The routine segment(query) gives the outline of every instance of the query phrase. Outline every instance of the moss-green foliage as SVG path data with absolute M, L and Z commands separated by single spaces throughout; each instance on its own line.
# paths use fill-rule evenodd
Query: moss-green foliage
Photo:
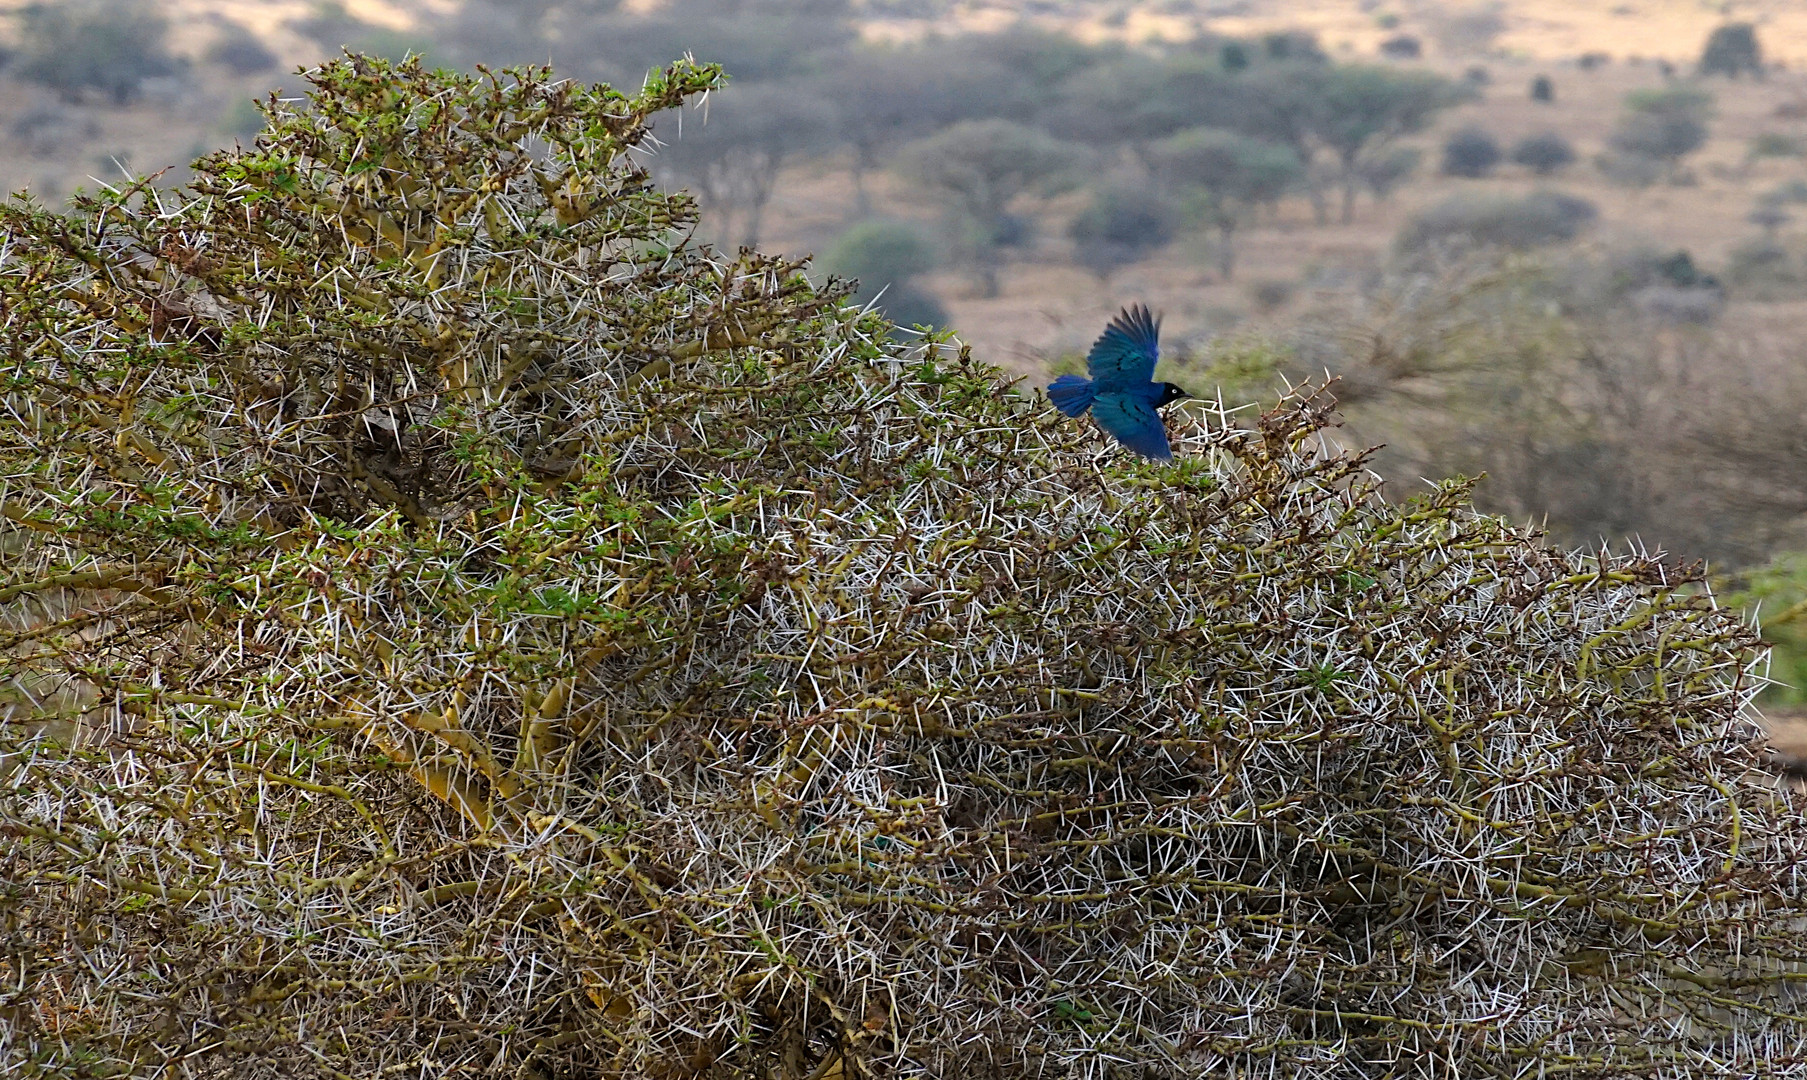
M 1764 639 L 1773 646 L 1769 654 L 1769 676 L 1772 681 L 1762 697 L 1766 704 L 1798 706 L 1807 703 L 1807 552 L 1782 552 L 1765 564 L 1734 575 L 1728 602 L 1747 608 L 1761 626 Z
M 1470 509 L 1462 483 L 1396 505 L 1376 498 L 1362 458 L 1323 450 L 1327 405 L 1304 392 L 1263 417 L 1175 416 L 1178 461 L 1156 467 L 1013 393 L 997 370 L 932 343 L 906 351 L 782 261 L 720 258 L 685 242 L 692 203 L 651 189 L 626 156 L 651 114 L 716 86 L 716 72 L 679 64 L 631 96 L 518 74 L 473 80 L 355 58 L 314 71 L 312 99 L 274 112 L 259 146 L 201 160 L 192 193 L 102 192 L 61 215 L 14 203 L 4 213 L 0 608 L 0 826 L 9 967 L 0 1049 L 9 1070 L 74 1076 L 188 1070 L 223 1076 L 452 1075 L 566 1077 L 1441 1075 L 1800 1075 L 1801 803 L 1750 779 L 1758 762 L 1742 723 L 1752 639 L 1738 619 L 1653 560 L 1569 557 Z

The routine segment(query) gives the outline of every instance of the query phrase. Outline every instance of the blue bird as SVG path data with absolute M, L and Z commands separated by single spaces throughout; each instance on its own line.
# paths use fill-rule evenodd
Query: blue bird
M 1095 420 L 1124 446 L 1148 458 L 1167 460 L 1173 456 L 1158 408 L 1191 396 L 1175 384 L 1151 381 L 1158 358 L 1159 322 L 1144 304 L 1124 308 L 1108 325 L 1086 356 L 1090 379 L 1064 374 L 1047 387 L 1050 400 L 1065 415 L 1077 418 L 1090 409 Z

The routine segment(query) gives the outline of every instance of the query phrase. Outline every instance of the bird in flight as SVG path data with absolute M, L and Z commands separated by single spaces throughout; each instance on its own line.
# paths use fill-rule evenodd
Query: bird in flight
M 1151 381 L 1158 357 L 1159 322 L 1144 304 L 1124 308 L 1107 326 L 1087 355 L 1089 379 L 1063 374 L 1048 387 L 1049 400 L 1065 415 L 1077 418 L 1090 409 L 1097 423 L 1129 449 L 1148 458 L 1166 460 L 1172 457 L 1166 430 L 1157 408 L 1191 396 L 1173 383 Z

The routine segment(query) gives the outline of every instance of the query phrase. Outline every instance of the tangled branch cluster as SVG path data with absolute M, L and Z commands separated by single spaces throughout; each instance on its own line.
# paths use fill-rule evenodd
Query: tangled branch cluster
M 654 113 L 714 87 L 717 73 L 679 64 L 631 98 L 525 71 L 476 80 L 354 58 L 317 70 L 310 102 L 271 102 L 272 131 L 255 149 L 204 159 L 191 193 L 102 192 L 57 215 L 20 203 L 4 209 L 0 579 L 1 1052 L 8 1068 L 36 1075 L 693 1077 L 1012 1076 L 1806 1076 L 1802 803 L 1765 777 L 1744 723 L 1755 639 L 1685 574 L 1648 557 L 1568 556 L 1471 509 L 1457 482 L 1398 505 L 1379 498 L 1361 457 L 1324 450 L 1327 404 L 1307 389 L 1258 420 L 1200 413 L 1182 425 L 1177 465 L 1129 463 L 937 341 L 905 349 L 788 264 L 748 253 L 727 261 L 686 242 L 690 202 L 651 190 L 630 157 Z

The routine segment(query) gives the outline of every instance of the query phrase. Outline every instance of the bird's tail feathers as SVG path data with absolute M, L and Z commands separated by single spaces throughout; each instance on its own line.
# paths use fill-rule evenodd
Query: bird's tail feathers
M 1079 417 L 1092 405 L 1096 391 L 1094 383 L 1090 380 L 1074 375 L 1061 375 L 1047 388 L 1050 401 L 1062 412 L 1069 417 Z

